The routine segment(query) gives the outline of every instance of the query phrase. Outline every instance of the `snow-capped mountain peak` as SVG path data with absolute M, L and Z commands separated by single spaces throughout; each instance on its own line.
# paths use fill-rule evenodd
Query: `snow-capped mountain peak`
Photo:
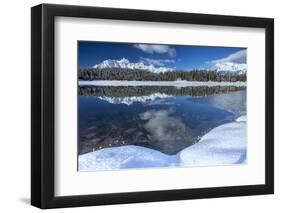
M 216 63 L 212 68 L 218 72 L 231 72 L 235 73 L 242 74 L 246 73 L 247 69 L 247 64 L 241 64 L 230 62 L 219 62 L 221 63 Z
M 131 63 L 128 59 L 124 58 L 123 58 L 119 60 L 109 59 L 105 60 L 99 64 L 94 65 L 93 68 L 97 68 L 101 69 L 106 68 L 119 68 L 136 69 L 147 70 L 151 72 L 157 73 L 170 71 L 174 70 L 172 68 L 162 67 L 156 67 L 152 64 L 147 65 L 142 62 Z
M 113 60 L 109 59 L 105 60 L 99 64 L 94 65 L 93 67 L 96 68 L 125 68 L 128 63 L 129 65 L 129 61 L 127 59 L 123 58 L 120 60 Z

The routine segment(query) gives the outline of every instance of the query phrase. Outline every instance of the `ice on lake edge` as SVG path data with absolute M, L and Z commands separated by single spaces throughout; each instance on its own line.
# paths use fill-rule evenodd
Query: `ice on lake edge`
M 215 128 L 202 137 L 199 142 L 185 149 L 174 155 L 167 155 L 152 149 L 133 145 L 129 145 L 118 147 L 107 148 L 85 154 L 79 156 L 78 163 L 79 167 L 79 171 L 115 170 L 117 169 L 140 168 L 167 167 L 184 166 L 184 167 L 205 166 L 231 165 L 244 163 L 246 160 L 247 145 L 246 140 L 246 116 L 241 116 L 234 122 L 224 124 Z

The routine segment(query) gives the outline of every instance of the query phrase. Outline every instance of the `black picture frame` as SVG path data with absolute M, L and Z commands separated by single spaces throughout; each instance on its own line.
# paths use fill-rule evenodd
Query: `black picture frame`
M 215 198 L 220 197 L 270 194 L 274 193 L 274 20 L 269 18 L 264 18 L 231 16 L 200 14 L 142 10 L 118 9 L 95 7 L 42 4 L 31 8 L 31 204 L 42 209 L 51 208 L 70 207 L 113 204 L 147 202 L 205 198 Z M 265 152 L 265 184 L 257 185 L 236 186 L 207 188 L 136 192 L 71 196 L 65 196 L 55 197 L 54 192 L 55 187 L 54 152 L 55 113 L 54 56 L 54 21 L 57 16 L 70 17 L 93 18 L 154 22 L 192 24 L 259 28 L 264 28 L 266 33 L 265 64 L 266 105 Z

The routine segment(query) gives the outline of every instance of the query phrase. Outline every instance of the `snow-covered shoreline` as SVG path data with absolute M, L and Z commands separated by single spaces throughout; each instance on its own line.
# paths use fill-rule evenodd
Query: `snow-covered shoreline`
M 182 80 L 178 81 L 123 81 L 111 80 L 113 81 L 103 80 L 83 81 L 80 80 L 78 83 L 79 86 L 169 86 L 180 87 L 201 86 L 206 86 L 210 87 L 219 86 L 229 86 L 242 87 L 246 86 L 246 82 L 216 82 L 210 81 L 206 82 L 194 81 L 186 81 Z
M 185 166 L 189 167 L 200 166 L 208 166 L 227 165 L 240 164 L 246 161 L 247 144 L 246 139 L 246 116 L 242 116 L 233 122 L 224 124 L 215 128 L 202 137 L 198 143 L 186 148 L 174 155 L 167 155 L 153 149 L 132 145 L 117 147 L 107 148 L 85 154 L 79 156 L 79 171 L 86 171 L 109 170 L 129 168 L 141 168 L 162 167 Z

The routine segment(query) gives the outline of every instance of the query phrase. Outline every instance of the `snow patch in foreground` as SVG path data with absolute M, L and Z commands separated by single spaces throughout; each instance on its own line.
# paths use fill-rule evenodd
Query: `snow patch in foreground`
M 79 86 L 170 86 L 179 87 L 200 86 L 206 86 L 210 87 L 219 86 L 234 86 L 239 87 L 246 86 L 246 82 L 216 82 L 210 81 L 206 82 L 194 81 L 187 81 L 183 80 L 177 81 L 132 81 L 104 80 L 99 80 L 87 81 L 81 80 L 78 82 Z
M 158 151 L 151 149 L 139 146 L 131 145 L 126 146 L 111 148 L 107 148 L 85 154 L 79 156 L 79 171 L 107 170 L 115 169 L 130 168 L 136 168 L 159 167 L 176 166 L 178 161 L 177 156 L 169 156 Z
M 79 171 L 84 171 L 107 170 L 129 168 L 141 168 L 160 167 L 183 166 L 206 166 L 229 165 L 243 163 L 246 161 L 246 152 L 247 148 L 246 137 L 246 116 L 242 116 L 235 122 L 225 124 L 215 128 L 201 138 L 199 142 L 183 150 L 175 155 L 167 155 L 152 149 L 139 146 L 130 145 L 119 147 L 106 148 L 104 149 L 85 154 L 79 156 Z
M 183 150 L 179 153 L 181 162 L 182 165 L 195 166 L 228 165 L 242 163 L 246 160 L 246 152 L 247 148 L 246 139 L 246 122 L 233 122 L 226 124 L 222 125 L 212 130 L 201 138 L 199 142 Z

